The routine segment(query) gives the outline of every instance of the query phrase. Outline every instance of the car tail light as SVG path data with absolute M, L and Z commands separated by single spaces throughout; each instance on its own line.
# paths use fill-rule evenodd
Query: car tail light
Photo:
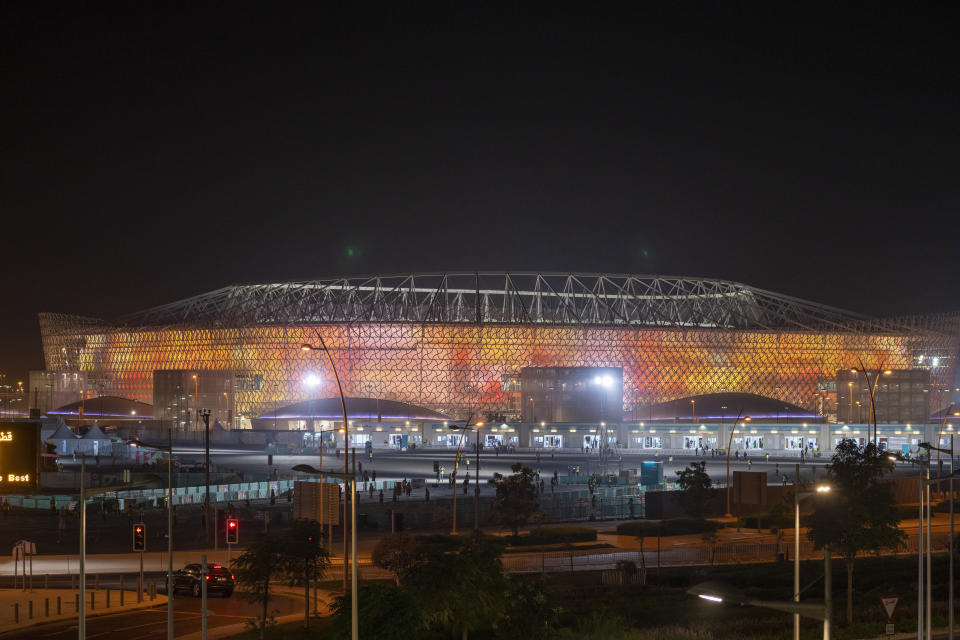
M 211 577 L 208 573 L 206 576 L 205 574 L 205 579 L 208 580 L 210 580 L 210 576 Z
M 231 580 L 235 580 L 235 576 L 232 574 L 231 573 L 230 578 Z

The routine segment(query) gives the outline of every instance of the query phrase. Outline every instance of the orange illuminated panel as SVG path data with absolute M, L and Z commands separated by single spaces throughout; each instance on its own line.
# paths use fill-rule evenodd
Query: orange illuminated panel
M 40 424 L 36 422 L 0 422 L 0 493 L 34 492 L 38 485 L 40 442 Z

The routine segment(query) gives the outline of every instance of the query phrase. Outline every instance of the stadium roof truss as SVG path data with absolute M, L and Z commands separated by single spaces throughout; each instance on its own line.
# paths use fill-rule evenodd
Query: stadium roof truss
M 123 326 L 199 325 L 204 326 L 300 325 L 305 323 L 380 322 L 508 324 L 537 324 L 711 328 L 752 330 L 842 332 L 879 334 L 918 330 L 892 320 L 880 320 L 733 282 L 707 279 L 622 275 L 464 272 L 342 278 L 278 284 L 236 285 L 125 316 L 116 323 Z
M 530 366 L 622 366 L 625 410 L 698 394 L 724 391 L 753 393 L 810 408 L 823 405 L 818 382 L 862 361 L 866 367 L 912 368 L 924 362 L 939 362 L 931 377 L 938 393 L 931 410 L 948 400 L 956 370 L 960 321 L 954 316 L 877 319 L 732 282 L 696 278 L 585 274 L 462 272 L 341 278 L 279 284 L 237 285 L 108 321 L 44 312 L 40 317 L 47 368 L 54 371 L 81 371 L 102 382 L 107 393 L 151 402 L 153 370 L 229 370 L 262 377 L 262 388 L 238 391 L 237 411 L 252 416 L 292 402 L 336 393 L 335 387 L 306 390 L 299 381 L 319 366 L 315 355 L 298 348 L 320 331 L 331 350 L 348 395 L 397 400 L 464 417 L 478 408 L 510 412 L 520 400 L 508 381 Z

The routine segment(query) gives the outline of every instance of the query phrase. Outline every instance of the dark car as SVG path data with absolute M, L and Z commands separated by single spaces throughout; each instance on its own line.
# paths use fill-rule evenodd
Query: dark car
M 207 594 L 220 593 L 229 598 L 234 591 L 235 577 L 228 568 L 218 564 L 208 565 L 207 579 Z M 201 597 L 201 567 L 199 563 L 187 564 L 183 569 L 175 572 L 173 578 L 173 591 L 188 591 L 195 597 Z

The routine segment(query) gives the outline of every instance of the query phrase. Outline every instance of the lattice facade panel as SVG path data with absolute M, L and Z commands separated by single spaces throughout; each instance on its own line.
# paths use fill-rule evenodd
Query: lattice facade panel
M 263 376 L 262 388 L 237 390 L 236 404 L 239 415 L 256 416 L 294 401 L 337 394 L 324 356 L 298 349 L 303 342 L 315 342 L 319 330 L 334 357 L 346 394 L 400 400 L 460 416 L 479 411 L 509 412 L 515 408 L 503 381 L 527 366 L 618 366 L 624 371 L 624 409 L 629 415 L 652 403 L 712 392 L 749 392 L 816 409 L 817 380 L 834 378 L 837 370 L 853 366 L 859 357 L 867 367 L 909 368 L 915 366 L 919 355 L 939 355 L 945 364 L 931 373 L 942 384 L 953 384 L 958 341 L 949 335 L 932 333 L 870 334 L 846 332 L 760 331 L 713 328 L 660 328 L 518 324 L 421 323 L 410 322 L 266 325 L 243 327 L 201 327 L 194 325 L 151 327 L 115 327 L 87 319 L 43 313 L 41 319 L 46 367 L 56 371 L 81 371 L 104 385 L 104 393 L 150 402 L 152 398 L 152 374 L 155 369 L 229 370 Z M 312 372 L 323 380 L 317 389 L 308 389 L 302 382 Z

